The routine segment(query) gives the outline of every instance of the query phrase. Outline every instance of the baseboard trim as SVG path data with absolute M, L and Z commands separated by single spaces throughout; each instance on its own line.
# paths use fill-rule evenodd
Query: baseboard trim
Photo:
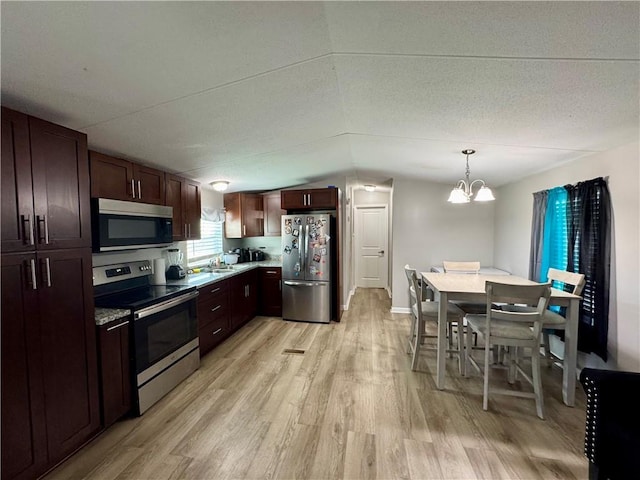
M 385 287 L 385 291 L 386 290 L 388 295 L 391 300 L 392 296 L 392 293 L 389 287 L 387 287 L 389 286 Z
M 392 307 L 390 311 L 392 312 L 390 313 L 409 314 L 410 312 L 410 308 L 406 307 Z
M 346 304 L 342 305 L 343 312 L 349 309 L 350 302 L 352 298 L 355 293 L 356 287 L 354 287 L 349 293 L 347 299 Z

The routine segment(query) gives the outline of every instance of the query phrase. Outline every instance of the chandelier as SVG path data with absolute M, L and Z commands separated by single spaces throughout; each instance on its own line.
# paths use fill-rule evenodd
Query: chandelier
M 461 151 L 466 157 L 466 171 L 465 175 L 466 179 L 459 180 L 455 188 L 451 192 L 447 202 L 456 203 L 469 203 L 472 196 L 474 196 L 473 187 L 477 182 L 481 184 L 480 188 L 475 195 L 474 201 L 483 202 L 496 200 L 490 188 L 486 186 L 484 181 L 480 179 L 477 179 L 472 182 L 470 180 L 469 155 L 476 153 L 474 149 L 466 149 Z

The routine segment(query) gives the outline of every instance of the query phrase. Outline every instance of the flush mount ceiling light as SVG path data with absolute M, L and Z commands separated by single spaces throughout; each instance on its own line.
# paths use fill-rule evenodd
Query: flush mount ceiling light
M 465 179 L 459 180 L 455 188 L 451 192 L 447 202 L 456 203 L 469 203 L 472 196 L 474 196 L 473 189 L 474 184 L 480 183 L 481 185 L 475 196 L 474 200 L 480 202 L 493 201 L 495 198 L 490 188 L 486 186 L 484 181 L 480 179 L 477 179 L 472 182 L 470 180 L 469 155 L 476 153 L 474 149 L 466 149 L 461 151 L 466 157 L 466 168 Z
M 365 191 L 370 192 L 371 192 L 375 191 L 376 187 L 375 185 L 371 184 L 365 184 L 364 187 Z
M 229 183 L 228 181 L 218 180 L 220 181 L 215 181 L 210 184 L 214 189 L 215 190 L 221 192 L 227 190 Z

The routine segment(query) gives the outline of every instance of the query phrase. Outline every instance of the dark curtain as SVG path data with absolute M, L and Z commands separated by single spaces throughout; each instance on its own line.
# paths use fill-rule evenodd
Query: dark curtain
M 546 212 L 548 191 L 542 191 L 533 193 L 533 211 L 531 233 L 530 260 L 529 265 L 529 279 L 538 282 L 540 280 L 543 245 L 544 227 Z
M 568 271 L 584 273 L 586 283 L 582 294 L 583 298 L 579 319 L 578 349 L 584 352 L 596 354 L 607 361 L 607 344 L 609 301 L 611 230 L 611 208 L 610 197 L 606 181 L 602 177 L 565 187 L 569 193 L 568 244 Z

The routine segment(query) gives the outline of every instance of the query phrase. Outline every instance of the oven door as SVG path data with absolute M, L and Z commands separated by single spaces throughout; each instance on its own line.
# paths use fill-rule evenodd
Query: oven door
M 197 290 L 172 299 L 134 312 L 133 337 L 134 362 L 137 387 L 142 385 L 159 374 L 181 358 L 199 348 L 197 325 Z

